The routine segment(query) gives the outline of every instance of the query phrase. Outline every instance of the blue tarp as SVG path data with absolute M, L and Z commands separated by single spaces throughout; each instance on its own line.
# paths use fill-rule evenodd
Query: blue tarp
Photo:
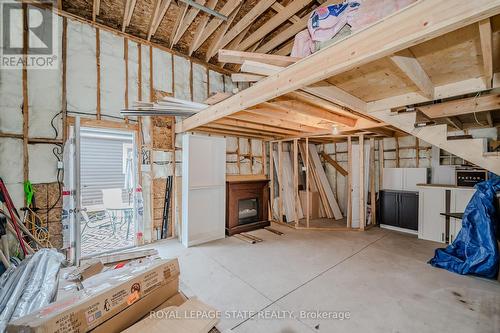
M 429 262 L 432 266 L 446 269 L 463 275 L 470 274 L 488 278 L 495 278 L 498 272 L 499 262 L 499 252 L 496 239 L 496 231 L 499 215 L 495 208 L 496 192 L 500 190 L 500 177 L 493 177 L 492 179 L 480 183 L 475 186 L 476 191 L 466 207 L 462 221 L 462 228 L 454 241 L 444 249 L 436 249 L 434 257 Z

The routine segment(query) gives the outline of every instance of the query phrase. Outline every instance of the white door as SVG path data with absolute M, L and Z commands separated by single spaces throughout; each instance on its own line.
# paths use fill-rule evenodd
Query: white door
M 182 162 L 182 219 L 181 238 L 183 245 L 187 247 L 207 242 L 225 237 L 225 182 L 226 142 L 224 138 L 184 134 L 183 139 Z

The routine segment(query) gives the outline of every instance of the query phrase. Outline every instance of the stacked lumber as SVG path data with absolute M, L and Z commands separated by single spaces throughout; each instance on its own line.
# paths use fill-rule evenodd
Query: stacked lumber
M 307 166 L 314 185 L 319 194 L 320 200 L 325 213 L 328 218 L 340 219 L 344 218 L 336 200 L 327 178 L 315 145 L 310 143 L 308 148 L 309 156 L 309 165 Z M 299 150 L 304 164 L 306 160 L 306 147 L 305 143 L 299 143 Z
M 132 108 L 122 109 L 121 112 L 121 116 L 158 116 L 162 115 L 188 117 L 191 116 L 208 107 L 209 105 L 202 103 L 198 103 L 175 98 L 173 97 L 166 96 L 161 98 L 161 100 L 154 102 L 134 101 Z
M 286 217 L 286 222 L 291 222 L 304 217 L 302 209 L 300 202 L 296 200 L 294 184 L 293 179 L 294 179 L 293 168 L 292 160 L 289 152 L 283 152 L 282 155 L 281 165 L 280 166 L 278 151 L 273 151 L 274 164 L 277 168 L 281 168 L 281 173 L 281 177 L 278 177 L 278 182 L 280 187 L 283 194 L 283 212 Z M 277 172 L 278 176 L 280 173 Z

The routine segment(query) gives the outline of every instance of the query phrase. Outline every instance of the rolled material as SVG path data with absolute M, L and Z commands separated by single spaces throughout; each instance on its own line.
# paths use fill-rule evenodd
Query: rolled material
M 64 260 L 64 256 L 53 249 L 41 249 L 33 255 L 28 257 L 17 267 L 12 266 L 0 277 L 0 308 L 2 311 L 0 314 L 0 332 L 4 332 L 8 322 L 28 314 L 48 304 L 52 301 L 57 290 L 58 275 L 61 265 Z

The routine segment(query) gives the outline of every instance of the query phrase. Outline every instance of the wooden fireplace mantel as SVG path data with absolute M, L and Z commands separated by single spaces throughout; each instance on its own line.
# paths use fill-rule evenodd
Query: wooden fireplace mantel
M 242 179 L 244 178 L 228 180 L 226 177 L 226 234 L 230 236 L 238 233 L 245 232 L 265 227 L 270 225 L 268 218 L 269 186 L 269 180 L 265 178 L 257 179 Z M 258 203 L 258 217 L 255 222 L 243 224 L 239 224 L 239 200 L 244 200 L 247 199 L 257 199 Z

